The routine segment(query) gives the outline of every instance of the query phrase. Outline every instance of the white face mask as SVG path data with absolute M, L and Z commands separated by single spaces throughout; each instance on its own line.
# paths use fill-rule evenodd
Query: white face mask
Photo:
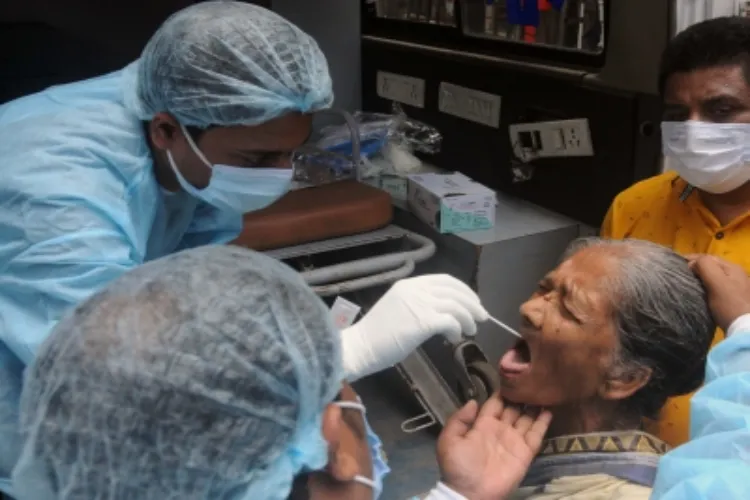
M 170 151 L 167 151 L 167 158 L 182 188 L 191 195 L 203 201 L 222 210 L 243 214 L 264 208 L 277 200 L 289 191 L 293 175 L 293 169 L 257 168 L 244 168 L 226 165 L 212 165 L 198 148 L 185 128 L 181 125 L 182 130 L 192 150 L 211 171 L 211 177 L 208 186 L 203 189 L 198 189 L 185 179 L 177 167 Z
M 674 170 L 689 184 L 707 192 L 717 194 L 727 193 L 750 181 L 750 124 L 721 124 L 692 121 L 685 122 L 663 122 L 661 126 L 663 149 L 669 168 Z

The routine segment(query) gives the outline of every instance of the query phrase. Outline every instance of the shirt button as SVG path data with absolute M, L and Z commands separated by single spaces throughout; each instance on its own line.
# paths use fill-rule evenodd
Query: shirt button
M 722 231 L 715 233 L 715 237 L 718 241 L 719 240 L 723 239 L 724 235 L 724 232 L 720 232 Z

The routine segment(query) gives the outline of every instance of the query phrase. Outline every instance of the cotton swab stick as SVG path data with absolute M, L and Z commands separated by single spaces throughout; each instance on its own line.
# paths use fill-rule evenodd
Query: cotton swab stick
M 489 316 L 489 320 L 494 323 L 498 326 L 515 336 L 522 339 L 523 337 L 516 331 L 515 330 L 499 320 L 491 316 Z

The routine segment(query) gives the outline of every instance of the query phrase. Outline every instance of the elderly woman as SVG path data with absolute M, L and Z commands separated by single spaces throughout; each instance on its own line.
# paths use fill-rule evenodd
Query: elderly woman
M 660 456 L 667 451 L 667 444 L 641 431 L 642 419 L 655 416 L 670 397 L 691 392 L 701 385 L 715 326 L 707 304 L 705 290 L 684 259 L 667 248 L 639 240 L 608 241 L 591 238 L 573 243 L 562 263 L 541 281 L 537 290 L 521 308 L 523 339 L 501 359 L 502 394 L 509 402 L 551 409 L 554 418 L 543 446 L 518 491 L 510 499 L 648 499 Z

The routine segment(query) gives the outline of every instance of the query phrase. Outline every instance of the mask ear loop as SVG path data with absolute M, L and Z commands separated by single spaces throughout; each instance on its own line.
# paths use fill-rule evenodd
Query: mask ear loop
M 189 145 L 198 158 L 210 169 L 213 169 L 213 166 L 208 160 L 202 152 L 194 141 L 192 137 L 184 125 L 180 124 L 180 128 L 182 131 Z
M 363 476 L 357 475 L 351 480 L 354 482 L 368 487 L 374 491 L 376 486 L 374 480 L 370 479 Z
M 346 409 L 350 409 L 360 411 L 363 415 L 366 414 L 366 409 L 364 405 L 360 402 L 346 401 L 338 401 L 334 403 L 341 408 Z M 362 475 L 357 475 L 351 480 L 354 482 L 368 487 L 374 491 L 376 487 L 375 481 Z
M 336 401 L 335 404 L 337 406 L 344 409 L 351 409 L 355 410 L 360 411 L 363 415 L 366 414 L 366 409 L 364 405 L 360 402 L 346 401 Z

